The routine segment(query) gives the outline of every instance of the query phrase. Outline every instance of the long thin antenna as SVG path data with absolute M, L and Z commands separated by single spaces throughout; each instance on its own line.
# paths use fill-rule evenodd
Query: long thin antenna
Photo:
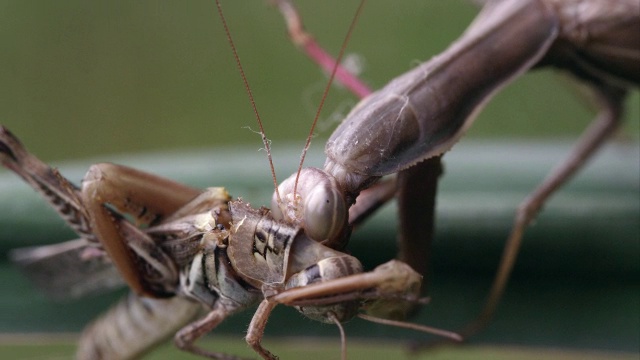
M 298 169 L 296 175 L 293 194 L 294 194 L 294 199 L 297 192 L 297 187 L 300 175 L 306 155 L 308 151 L 313 134 L 322 109 L 337 70 L 342 59 L 347 45 L 354 29 L 355 25 L 364 5 L 365 0 L 361 0 L 356 12 L 341 46 L 339 54 L 336 59 L 329 79 L 325 88 L 319 105 L 303 150 L 301 155 Z
M 262 140 L 265 147 L 271 171 L 277 198 L 278 198 L 278 202 L 281 202 L 275 170 L 273 163 L 271 151 L 268 139 L 267 140 L 262 121 L 259 114 L 252 92 L 245 74 L 227 23 L 219 0 L 215 0 L 218 11 L 220 17 L 229 43 L 238 69 L 245 87 L 252 108 L 259 126 Z

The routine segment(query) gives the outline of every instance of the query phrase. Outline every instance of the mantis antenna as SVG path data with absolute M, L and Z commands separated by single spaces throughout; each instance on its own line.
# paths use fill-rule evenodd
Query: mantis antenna
M 325 101 L 339 65 L 343 57 L 345 50 L 360 14 L 364 6 L 365 0 L 361 0 L 341 46 L 339 53 L 334 64 L 328 81 L 323 93 L 322 97 L 312 124 L 311 128 L 301 155 L 298 169 L 296 175 L 293 192 L 294 198 L 297 192 L 297 188 L 300 175 L 306 155 L 310 146 L 310 144 L 315 128 Z
M 257 109 L 256 103 L 243 68 L 225 18 L 223 12 L 220 0 L 215 0 L 218 12 L 224 28 L 227 39 L 232 51 L 238 70 L 240 74 L 252 108 L 259 126 L 262 140 L 266 150 L 276 194 L 277 194 L 278 202 L 281 202 L 275 170 L 273 163 L 269 142 L 266 136 L 261 118 Z

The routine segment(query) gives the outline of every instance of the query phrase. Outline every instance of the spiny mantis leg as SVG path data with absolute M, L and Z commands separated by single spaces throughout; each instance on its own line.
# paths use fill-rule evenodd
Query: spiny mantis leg
M 315 304 L 326 304 L 321 299 L 326 297 L 330 298 L 329 302 L 351 300 L 358 298 L 402 298 L 408 301 L 423 303 L 417 292 L 422 277 L 405 263 L 396 260 L 392 260 L 377 267 L 373 271 L 338 278 L 284 290 L 273 295 L 267 296 L 268 300 L 286 305 L 296 305 L 306 301 L 310 303 L 316 300 Z M 364 290 L 372 290 L 371 294 L 367 295 L 363 294 Z M 345 298 L 342 294 L 348 294 Z
M 399 252 L 397 258 L 408 264 L 415 270 L 426 278 L 428 270 L 431 239 L 434 233 L 435 210 L 438 179 L 442 173 L 441 158 L 439 156 L 424 161 L 406 170 L 399 172 L 395 178 L 384 180 L 361 192 L 356 202 L 349 210 L 349 224 L 356 227 L 380 207 L 395 195 L 397 197 L 399 213 L 399 227 L 398 242 Z M 427 294 L 427 283 L 423 278 L 421 294 Z
M 549 173 L 547 177 L 518 207 L 511 232 L 506 242 L 498 270 L 482 311 L 475 320 L 464 327 L 460 333 L 465 337 L 469 337 L 486 327 L 491 319 L 500 301 L 515 263 L 525 229 L 528 227 L 550 196 L 569 180 L 578 170 L 582 169 L 585 164 L 602 146 L 612 133 L 618 128 L 623 110 L 622 102 L 627 92 L 619 88 L 602 84 L 594 88 L 600 104 L 600 112 L 585 131 L 569 153 L 568 157 Z
M 197 196 L 201 191 L 160 177 L 127 167 L 106 163 L 91 166 L 85 177 L 82 186 L 82 200 L 87 212 L 91 228 L 94 233 L 99 240 L 128 285 L 137 293 L 151 297 L 155 297 L 159 295 L 150 289 L 133 255 L 130 250 L 122 230 L 122 225 L 120 216 L 111 211 L 107 205 L 112 207 L 123 213 L 132 215 L 136 221 L 143 224 L 152 224 L 171 214 L 179 208 Z M 159 266 L 171 266 L 167 262 Z
M 426 160 L 398 173 L 397 178 L 397 196 L 399 216 L 399 225 L 398 244 L 399 250 L 398 259 L 408 264 L 423 277 L 421 293 L 427 294 L 430 257 L 435 225 L 435 211 L 438 179 L 442 172 L 441 155 Z
M 454 341 L 461 341 L 462 337 L 455 333 L 449 331 L 397 321 L 393 319 L 404 319 L 408 308 L 407 304 L 427 304 L 428 298 L 419 298 L 420 285 L 422 276 L 413 270 L 409 265 L 397 260 L 392 260 L 377 267 L 373 271 L 307 285 L 303 287 L 290 288 L 267 298 L 268 301 L 293 306 L 311 306 L 328 305 L 346 301 L 357 300 L 365 301 L 364 308 L 369 316 L 363 316 L 366 320 L 385 323 L 443 336 Z

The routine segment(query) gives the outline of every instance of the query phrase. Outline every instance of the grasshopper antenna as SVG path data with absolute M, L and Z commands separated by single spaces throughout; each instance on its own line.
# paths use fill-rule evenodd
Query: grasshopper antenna
M 279 202 L 281 202 L 276 175 L 271 152 L 269 141 L 266 136 L 261 118 L 257 109 L 256 103 L 244 71 L 227 23 L 224 16 L 220 0 L 215 0 L 216 6 L 225 31 L 226 36 L 230 46 L 239 72 L 243 82 L 252 108 L 259 126 L 261 137 L 266 150 L 276 194 Z
M 322 97 L 312 124 L 311 128 L 301 155 L 298 169 L 296 175 L 293 192 L 294 198 L 297 192 L 297 188 L 300 175 L 306 155 L 310 146 L 310 144 L 317 122 L 331 86 L 344 54 L 345 50 L 360 14 L 364 6 L 365 0 L 361 0 L 342 44 L 338 55 L 335 61 L 328 81 L 323 93 Z M 280 199 L 279 194 L 278 195 L 278 199 Z

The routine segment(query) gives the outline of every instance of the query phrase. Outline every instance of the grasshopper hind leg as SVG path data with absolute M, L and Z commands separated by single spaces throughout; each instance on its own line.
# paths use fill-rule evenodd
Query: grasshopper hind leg
M 91 241 L 95 240 L 89 225 L 87 215 L 81 199 L 80 189 L 58 172 L 27 151 L 21 142 L 5 127 L 0 126 L 0 162 L 4 166 L 18 175 L 46 200 L 51 206 L 79 236 Z
M 151 239 L 139 229 L 122 220 L 122 216 L 112 210 L 114 208 L 123 214 L 130 214 L 138 224 L 152 225 L 169 216 L 198 195 L 200 191 L 148 173 L 124 166 L 106 163 L 92 165 L 83 180 L 81 194 L 90 225 L 92 230 L 127 283 L 137 293 L 156 298 L 160 294 L 148 284 L 146 275 L 142 272 L 139 262 L 131 251 L 132 240 L 137 240 L 139 245 L 147 247 L 147 251 L 141 251 L 143 255 L 152 252 L 155 245 Z M 157 255 L 145 259 L 154 269 L 162 274 L 161 280 L 177 278 L 177 271 L 172 261 L 156 251 Z M 168 289 L 173 285 L 167 284 Z

